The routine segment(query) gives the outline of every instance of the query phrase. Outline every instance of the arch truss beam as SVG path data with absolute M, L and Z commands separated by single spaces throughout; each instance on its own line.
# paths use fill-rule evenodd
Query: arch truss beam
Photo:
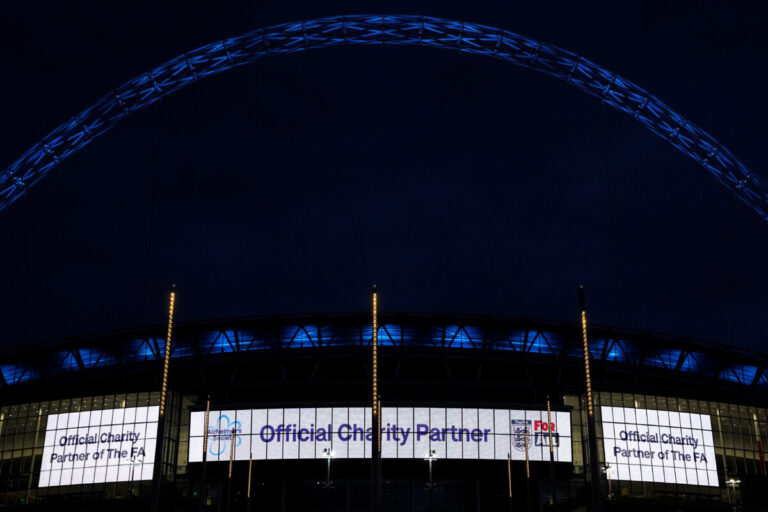
M 506 30 L 477 24 L 414 15 L 355 15 L 331 17 L 271 26 L 212 43 L 183 54 L 123 84 L 51 132 L 0 173 L 0 211 L 8 207 L 64 160 L 84 147 L 130 114 L 148 106 L 165 96 L 203 78 L 271 56 L 341 45 L 385 45 L 424 46 L 490 57 L 561 79 L 631 117 L 703 166 L 710 174 L 768 222 L 768 182 L 751 171 L 728 150 L 703 130 L 637 85 L 574 53 Z

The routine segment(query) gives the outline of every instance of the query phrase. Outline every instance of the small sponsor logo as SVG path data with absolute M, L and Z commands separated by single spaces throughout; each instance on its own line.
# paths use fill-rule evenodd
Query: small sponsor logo
M 556 430 L 556 423 L 549 423 L 539 420 L 532 420 L 514 419 L 510 421 L 513 447 L 519 451 L 524 451 L 526 448 L 526 434 L 527 438 L 528 449 L 532 446 L 549 446 L 549 440 L 551 435 L 553 447 L 559 447 L 559 434 Z
M 214 426 L 209 425 L 208 432 L 208 438 L 209 454 L 213 456 L 217 456 L 230 449 L 229 443 L 235 436 L 235 447 L 239 446 L 242 441 L 241 437 L 242 431 L 242 427 L 240 421 L 231 421 L 227 415 L 221 414 Z

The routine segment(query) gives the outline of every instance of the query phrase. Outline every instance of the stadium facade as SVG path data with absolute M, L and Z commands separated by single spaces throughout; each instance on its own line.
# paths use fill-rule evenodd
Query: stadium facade
M 378 372 L 382 412 L 381 509 L 394 510 L 590 510 L 590 491 L 598 488 L 602 510 L 766 510 L 764 444 L 768 431 L 768 357 L 764 355 L 698 341 L 601 326 L 590 326 L 590 349 L 597 458 L 594 473 L 589 459 L 588 416 L 581 326 L 576 324 L 485 316 L 386 314 L 380 316 Z M 371 434 L 371 317 L 362 314 L 254 317 L 181 324 L 174 330 L 164 428 L 157 428 L 166 329 L 157 327 L 71 339 L 4 354 L 0 371 L 0 506 L 75 510 L 149 506 L 158 494 L 162 508 L 206 506 L 218 510 L 370 510 Z M 204 423 L 209 402 L 207 435 Z

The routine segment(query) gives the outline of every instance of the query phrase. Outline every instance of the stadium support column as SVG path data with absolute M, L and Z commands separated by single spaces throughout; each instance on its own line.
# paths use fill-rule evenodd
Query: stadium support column
M 166 341 L 164 355 L 161 393 L 159 411 L 159 416 L 153 474 L 152 499 L 152 505 L 151 509 L 155 512 L 159 510 L 160 502 L 161 486 L 163 475 L 163 462 L 165 458 L 166 409 L 169 366 L 171 346 L 174 310 L 175 309 L 176 287 L 174 283 L 171 289 L 169 297 L 169 308 Z
M 600 483 L 600 467 L 599 467 L 594 414 L 589 356 L 588 333 L 584 293 L 584 289 L 583 285 L 579 285 L 579 297 L 580 317 L 582 332 L 586 387 L 588 439 L 590 487 L 591 509 L 594 512 L 599 512 L 601 508 Z
M 372 512 L 377 512 L 379 507 L 380 493 L 381 452 L 380 409 L 380 405 L 378 385 L 378 294 L 376 285 L 373 285 L 372 292 L 372 366 L 371 370 L 372 380 L 372 423 L 371 421 L 372 435 L 371 468 L 371 508 Z

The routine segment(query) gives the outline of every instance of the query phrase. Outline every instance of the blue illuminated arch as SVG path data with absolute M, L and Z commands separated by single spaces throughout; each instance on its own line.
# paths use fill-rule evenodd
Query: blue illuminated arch
M 316 48 L 346 45 L 398 45 L 425 46 L 487 56 L 532 69 L 560 79 L 598 98 L 603 102 L 629 115 L 704 167 L 710 174 L 768 222 L 768 182 L 752 172 L 714 138 L 635 84 L 582 57 L 555 46 L 539 42 L 505 30 L 481 25 L 436 18 L 408 15 L 355 15 L 332 17 L 271 26 L 204 46 L 179 56 L 125 83 L 47 135 L 0 174 L 0 210 L 5 209 L 45 176 L 62 161 L 111 128 L 126 116 L 199 79 L 273 55 L 298 52 Z

